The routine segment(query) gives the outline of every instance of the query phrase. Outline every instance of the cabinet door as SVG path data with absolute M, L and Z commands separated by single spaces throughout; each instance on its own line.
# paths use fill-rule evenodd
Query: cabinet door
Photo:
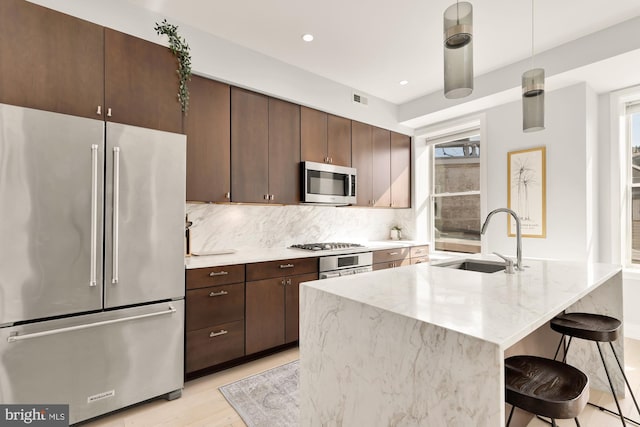
M 288 277 L 286 278 L 285 293 L 285 342 L 288 343 L 298 340 L 299 336 L 299 291 L 300 283 L 319 279 L 318 278 L 318 274 L 314 273 L 310 274 Z
M 351 156 L 351 121 L 348 119 L 332 115 L 328 115 L 327 124 L 327 150 L 330 163 L 342 166 L 346 166 L 350 167 L 352 163 Z
M 301 121 L 301 160 L 325 163 L 327 159 L 327 113 L 302 106 L 300 107 Z
M 268 192 L 268 173 L 269 169 L 268 160 L 269 155 L 268 132 L 268 97 L 242 89 L 231 87 L 231 199 L 235 202 L 244 202 L 265 203 Z
M 179 78 L 177 74 L 177 59 L 168 48 L 136 37 L 107 28 L 105 28 L 104 52 L 105 56 L 105 104 L 108 121 L 177 133 L 182 133 L 182 112 L 177 97 Z
M 390 163 L 390 131 L 381 128 L 373 127 L 372 134 L 372 155 L 373 159 L 372 188 L 372 193 L 374 206 L 381 207 L 387 207 L 391 206 Z
M 295 204 L 300 203 L 300 106 L 277 99 L 269 98 L 269 192 L 271 203 L 286 204 Z
M 391 132 L 391 206 L 395 208 L 407 208 L 411 207 L 411 165 L 411 140 L 409 136 Z
M 186 195 L 188 201 L 218 202 L 229 201 L 230 189 L 230 168 L 231 164 L 230 147 L 230 86 L 226 84 L 194 75 L 189 83 L 190 95 L 190 107 L 185 118 L 185 132 L 187 136 L 187 180 Z
M 372 206 L 372 145 L 371 141 L 372 131 L 372 126 L 356 121 L 352 121 L 352 166 L 357 169 L 357 182 L 356 186 L 357 206 Z
M 245 344 L 246 354 L 250 354 L 281 345 L 285 342 L 285 329 L 284 325 L 285 313 L 284 299 L 285 278 L 276 278 L 250 282 L 246 283 L 245 321 L 246 325 Z
M 0 5 L 0 77 L 0 103 L 9 104 L 91 118 L 101 118 L 97 111 L 98 106 L 103 104 L 104 88 L 103 27 L 34 4 L 23 0 L 1 0 Z

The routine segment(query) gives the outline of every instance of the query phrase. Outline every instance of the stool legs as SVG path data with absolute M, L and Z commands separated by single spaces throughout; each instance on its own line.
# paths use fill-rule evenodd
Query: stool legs
M 626 417 L 622 414 L 622 411 L 614 389 L 613 385 L 604 357 L 600 344 L 600 342 L 594 341 L 598 349 L 605 371 L 618 412 L 616 413 L 600 406 L 589 403 L 589 405 L 597 407 L 599 409 L 620 417 L 623 427 L 627 426 L 625 419 L 637 425 L 640 425 L 639 423 Z M 610 347 L 622 374 L 637 411 L 640 415 L 640 408 L 635 397 L 621 363 L 613 346 L 613 342 L 609 342 Z M 567 345 L 563 349 L 564 351 L 563 362 L 566 362 L 566 357 L 573 337 L 570 336 Z M 560 349 L 565 340 L 565 335 L 562 335 L 554 356 L 555 361 L 557 357 Z M 579 426 L 577 418 L 575 423 Z

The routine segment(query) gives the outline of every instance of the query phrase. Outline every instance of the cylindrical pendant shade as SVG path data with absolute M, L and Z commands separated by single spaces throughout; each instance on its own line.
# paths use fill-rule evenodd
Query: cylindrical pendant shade
M 471 2 L 459 2 L 448 7 L 444 13 L 444 89 L 445 97 L 450 99 L 466 97 L 473 92 L 473 14 Z
M 523 132 L 533 132 L 545 129 L 544 118 L 544 82 L 545 76 L 544 69 L 537 68 L 526 71 L 522 76 L 522 91 L 523 113 Z

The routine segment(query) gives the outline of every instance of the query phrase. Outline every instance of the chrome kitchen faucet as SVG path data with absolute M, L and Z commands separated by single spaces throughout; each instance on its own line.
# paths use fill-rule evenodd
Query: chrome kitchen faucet
M 501 212 L 505 212 L 513 216 L 515 220 L 516 224 L 517 255 L 517 259 L 515 267 L 519 272 L 523 269 L 522 265 L 521 222 L 519 218 L 516 213 L 512 210 L 507 208 L 497 208 L 489 213 L 481 229 L 481 234 L 484 235 L 489 223 L 492 216 L 496 213 Z M 502 255 L 495 252 L 493 253 L 505 260 L 506 269 L 506 273 L 512 274 L 514 273 L 513 266 L 513 261 Z

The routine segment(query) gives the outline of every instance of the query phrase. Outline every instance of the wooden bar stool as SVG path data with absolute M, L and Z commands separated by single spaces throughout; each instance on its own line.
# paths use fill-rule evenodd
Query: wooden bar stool
M 609 413 L 620 417 L 623 426 L 627 426 L 625 419 L 635 424 L 640 425 L 639 423 L 622 415 L 622 411 L 614 389 L 607 365 L 606 365 L 602 349 L 599 343 L 604 343 L 608 342 L 622 374 L 627 387 L 630 393 L 638 413 L 640 414 L 640 409 L 629 383 L 623 367 L 613 346 L 613 341 L 617 340 L 622 323 L 618 319 L 608 316 L 598 314 L 584 313 L 565 313 L 555 317 L 550 321 L 550 325 L 553 330 L 562 334 L 562 336 L 554 357 L 555 360 L 564 341 L 567 335 L 569 340 L 564 350 L 564 354 L 563 361 L 566 361 L 566 356 L 570 346 L 573 337 L 579 338 L 595 342 L 598 349 L 618 412 L 615 412 L 600 406 L 589 403 L 589 404 Z
M 576 426 L 580 427 L 578 416 L 585 407 L 589 397 L 588 378 L 581 370 L 562 362 L 535 356 L 522 355 L 505 358 L 505 379 L 506 389 L 505 398 L 506 402 L 512 405 L 507 424 L 508 427 L 511 421 L 516 406 L 530 413 L 551 418 L 551 423 L 553 427 L 557 426 L 555 419 L 575 419 Z

